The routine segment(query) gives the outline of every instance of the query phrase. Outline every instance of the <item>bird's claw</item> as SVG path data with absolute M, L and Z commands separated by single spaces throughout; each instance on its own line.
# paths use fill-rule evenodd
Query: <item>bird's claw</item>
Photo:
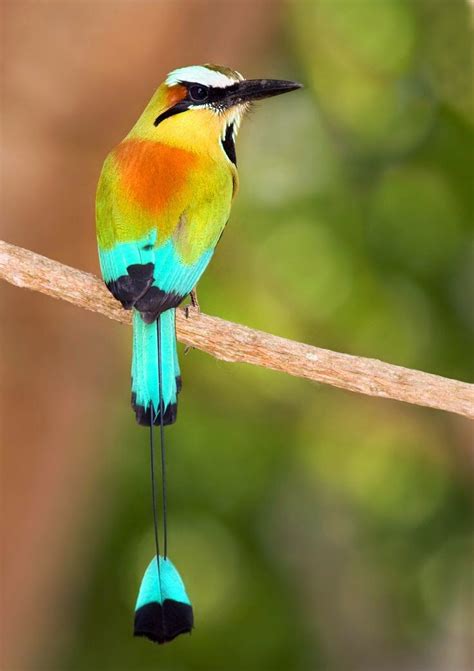
M 197 297 L 197 293 L 195 287 L 189 294 L 191 303 L 184 307 L 185 318 L 188 319 L 190 315 L 190 309 L 196 310 L 199 315 L 200 311 L 200 306 Z M 187 345 L 184 350 L 184 355 L 187 355 L 194 347 Z
M 191 304 L 193 308 L 197 309 L 198 313 L 200 313 L 200 307 L 199 302 L 197 296 L 197 291 L 195 287 L 190 293 L 189 296 L 190 296 Z

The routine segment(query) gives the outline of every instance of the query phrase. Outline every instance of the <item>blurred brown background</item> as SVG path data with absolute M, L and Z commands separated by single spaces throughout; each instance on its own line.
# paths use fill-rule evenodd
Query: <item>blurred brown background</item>
M 469 426 L 460 419 L 396 404 L 358 398 L 244 367 L 229 368 L 194 352 L 185 363 L 185 406 L 175 435 L 176 450 L 175 501 L 178 555 L 193 554 L 209 565 L 209 582 L 198 572 L 193 583 L 204 595 L 195 610 L 209 615 L 209 629 L 165 652 L 128 639 L 136 580 L 151 549 L 144 440 L 128 409 L 129 333 L 124 328 L 59 302 L 2 285 L 3 385 L 2 494 L 2 670 L 261 668 L 430 669 L 456 671 L 470 668 L 469 611 L 466 594 L 471 515 Z M 105 154 L 125 135 L 168 70 L 204 61 L 230 65 L 249 76 L 292 77 L 308 84 L 302 98 L 262 106 L 241 133 L 242 192 L 236 214 L 200 296 L 204 310 L 298 339 L 465 379 L 469 356 L 466 235 L 469 231 L 472 113 L 469 101 L 469 15 L 466 3 L 386 3 L 326 2 L 160 0 L 155 2 L 22 1 L 2 3 L 2 238 L 70 265 L 97 273 L 94 221 L 95 186 Z M 243 603 L 219 615 L 223 602 L 241 592 Z M 360 523 L 359 513 L 367 504 L 378 521 Z M 193 537 L 189 515 L 199 514 L 201 538 Z M 137 547 L 137 525 L 144 540 L 139 561 L 130 560 Z M 232 501 L 232 478 L 246 481 Z M 224 452 L 219 473 L 212 471 L 212 460 Z M 289 547 L 278 561 L 281 532 Z M 242 279 L 258 289 L 250 299 Z M 314 473 L 304 487 L 300 476 Z

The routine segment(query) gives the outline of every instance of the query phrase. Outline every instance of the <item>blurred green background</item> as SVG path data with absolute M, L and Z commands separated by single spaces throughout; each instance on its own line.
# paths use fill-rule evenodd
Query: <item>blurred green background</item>
M 107 341 L 95 342 L 97 362 L 106 349 L 111 358 L 98 374 L 97 414 L 75 423 L 73 433 L 93 446 L 87 468 L 99 469 L 77 505 L 80 524 L 68 524 L 71 544 L 54 609 L 54 626 L 35 647 L 33 657 L 13 667 L 65 671 L 204 671 L 355 670 L 460 671 L 472 669 L 472 439 L 467 421 L 441 412 L 355 395 L 246 365 L 226 364 L 195 350 L 181 357 L 184 383 L 177 426 L 168 430 L 170 553 L 185 579 L 195 610 L 196 627 L 193 634 L 162 648 L 131 637 L 133 606 L 143 570 L 153 553 L 146 432 L 137 428 L 128 405 L 129 330 L 108 324 Z M 261 104 L 243 125 L 237 147 L 241 187 L 230 222 L 198 292 L 203 311 L 297 340 L 471 381 L 473 313 L 469 285 L 472 272 L 473 159 L 472 16 L 469 4 L 460 0 L 309 0 L 263 3 L 254 20 L 263 32 L 260 46 L 256 29 L 246 55 L 248 3 L 223 3 L 243 16 L 233 53 L 221 48 L 227 64 L 249 75 L 296 78 L 305 84 L 304 91 Z M 177 44 L 168 68 L 162 68 L 160 41 L 143 54 L 141 90 L 117 95 L 122 116 L 110 131 L 105 113 L 96 131 L 103 143 L 90 166 L 92 184 L 107 150 L 122 138 L 167 70 L 194 61 L 218 60 L 220 53 L 206 51 L 204 22 L 212 21 L 213 3 L 187 3 L 200 18 L 192 53 L 181 63 Z M 112 55 L 117 83 L 128 64 L 115 43 L 97 67 L 104 85 Z M 80 117 L 57 130 L 81 152 Z M 85 216 L 80 221 L 95 273 L 92 221 Z M 102 321 L 84 313 L 75 317 L 86 323 L 99 341 Z M 78 266 L 72 246 L 55 256 Z M 74 49 L 62 45 L 65 63 Z M 144 5 L 128 6 L 129 18 Z M 46 241 L 38 250 L 52 256 Z M 26 233 L 20 243 L 34 248 Z M 106 31 L 119 19 L 112 13 Z M 219 27 L 226 32 L 225 12 Z

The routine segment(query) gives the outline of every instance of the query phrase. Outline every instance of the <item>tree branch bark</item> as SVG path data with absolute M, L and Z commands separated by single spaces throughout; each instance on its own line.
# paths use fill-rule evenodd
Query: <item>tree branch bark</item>
M 229 362 L 245 362 L 367 395 L 392 399 L 451 412 L 474 419 L 474 385 L 382 362 L 377 360 L 340 353 L 293 341 L 200 313 L 190 307 L 188 318 L 183 307 L 177 310 L 177 338 L 185 344 L 202 350 L 219 359 Z M 99 278 L 0 240 L 0 277 L 18 287 L 30 289 L 68 302 L 125 324 L 131 324 L 131 317 L 110 294 Z

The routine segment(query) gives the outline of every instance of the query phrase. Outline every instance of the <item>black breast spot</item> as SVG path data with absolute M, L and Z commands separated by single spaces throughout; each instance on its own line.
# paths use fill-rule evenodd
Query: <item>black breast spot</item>
M 235 165 L 237 164 L 236 157 L 236 153 L 234 139 L 233 135 L 234 131 L 234 125 L 232 122 L 226 129 L 225 138 L 221 142 L 225 152 L 231 162 Z

